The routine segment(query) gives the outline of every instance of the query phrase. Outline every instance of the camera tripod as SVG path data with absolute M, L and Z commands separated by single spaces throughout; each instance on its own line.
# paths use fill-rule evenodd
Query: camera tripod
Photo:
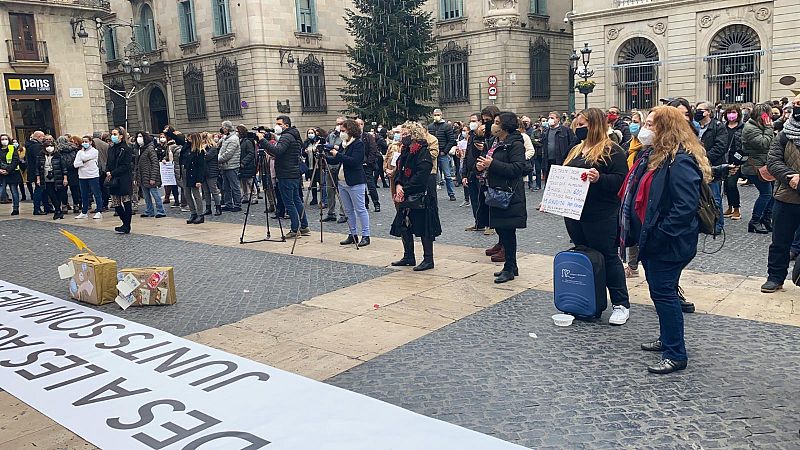
M 244 238 L 248 222 L 250 209 L 253 202 L 253 197 L 257 190 L 257 176 L 253 177 L 242 232 L 240 239 L 240 244 L 245 244 L 261 242 L 286 242 L 286 238 L 283 230 L 280 215 L 277 220 L 280 232 L 280 239 L 271 239 L 269 201 L 269 197 L 275 198 L 276 194 L 272 183 L 266 151 L 258 149 L 256 153 L 257 157 L 256 165 L 261 178 L 261 183 L 264 189 L 265 193 L 264 197 L 266 225 L 265 238 L 257 240 L 245 241 Z
M 309 201 L 309 196 L 311 192 L 313 183 L 316 178 L 318 173 L 325 173 L 325 179 L 333 188 L 334 200 L 339 201 L 339 205 L 343 205 L 337 184 L 334 180 L 329 168 L 327 160 L 323 151 L 318 149 L 322 144 L 318 143 L 315 148 L 313 153 L 314 165 L 310 179 L 311 181 L 303 201 L 304 208 L 301 220 L 304 216 L 307 220 L 307 208 Z M 324 212 L 323 203 L 320 198 L 318 205 L 320 228 L 320 242 L 323 243 L 323 229 L 324 225 L 323 218 Z M 292 248 L 290 254 L 293 254 L 297 241 L 298 236 L 295 236 Z M 319 176 L 319 188 L 322 189 L 323 183 L 322 184 L 323 177 Z M 353 244 L 356 250 L 360 249 L 357 242 Z

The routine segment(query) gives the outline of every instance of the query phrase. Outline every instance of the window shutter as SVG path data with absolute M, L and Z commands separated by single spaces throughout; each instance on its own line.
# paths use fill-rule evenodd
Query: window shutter
M 232 32 L 231 18 L 230 15 L 229 0 L 220 0 L 224 9 L 225 20 L 224 27 L 224 35 Z
M 181 39 L 181 43 L 185 44 L 190 41 L 189 30 L 188 18 L 186 12 L 187 6 L 185 2 L 182 1 L 177 3 L 178 9 L 178 14 L 180 30 Z
M 224 34 L 222 30 L 223 26 L 222 25 L 222 20 L 223 20 L 220 16 L 220 0 L 211 0 L 212 6 L 212 11 L 214 22 L 214 35 L 217 36 Z
M 538 4 L 538 14 L 541 15 L 547 15 L 547 4 L 546 0 L 535 0 Z

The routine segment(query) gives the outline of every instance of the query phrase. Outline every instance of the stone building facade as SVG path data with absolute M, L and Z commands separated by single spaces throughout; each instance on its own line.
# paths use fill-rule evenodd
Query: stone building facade
M 315 126 L 330 127 L 345 106 L 338 91 L 343 85 L 340 75 L 347 70 L 346 45 L 353 43 L 344 23 L 344 9 L 353 7 L 352 0 L 290 0 L 283 2 L 211 0 L 111 0 L 112 13 L 104 18 L 103 45 L 106 84 L 122 92 L 135 88 L 142 91 L 128 101 L 107 89 L 108 121 L 114 125 L 124 125 L 126 102 L 130 130 L 159 130 L 167 122 L 183 130 L 216 130 L 223 119 L 252 126 L 272 123 L 278 114 L 288 113 L 299 128 Z M 552 109 L 566 110 L 570 98 L 568 62 L 572 42 L 570 26 L 562 20 L 572 1 L 518 0 L 430 0 L 427 6 L 436 19 L 435 34 L 443 58 L 439 66 L 451 71 L 441 104 L 450 118 L 460 119 L 490 103 L 529 114 L 543 114 Z M 133 35 L 146 53 L 151 69 L 136 83 L 120 66 Z M 497 99 L 489 99 L 487 79 L 491 74 L 498 77 Z M 537 82 L 530 83 L 534 72 Z
M 617 104 L 623 109 L 648 108 L 658 104 L 659 97 L 684 97 L 693 101 L 705 100 L 733 103 L 760 102 L 792 95 L 791 90 L 800 88 L 795 78 L 800 78 L 800 67 L 796 55 L 800 49 L 794 31 L 796 23 L 800 20 L 800 0 L 753 1 L 749 0 L 575 0 L 573 19 L 576 46 L 588 42 L 593 49 L 590 66 L 595 72 L 596 89 L 589 97 L 591 106 L 606 107 Z
M 102 83 L 102 71 L 95 17 L 107 14 L 111 7 L 105 0 L 5 0 L 0 3 L 0 38 L 5 44 L 0 47 L 0 70 L 2 71 L 4 100 L 0 101 L 1 131 L 12 135 L 22 142 L 36 129 L 55 135 L 67 133 L 82 135 L 97 130 L 107 129 L 106 107 Z

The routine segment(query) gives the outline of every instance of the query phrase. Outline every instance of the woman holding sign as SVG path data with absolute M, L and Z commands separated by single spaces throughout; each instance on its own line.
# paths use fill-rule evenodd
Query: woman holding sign
M 581 142 L 571 150 L 565 161 L 565 166 L 588 169 L 581 178 L 589 181 L 590 185 L 580 220 L 565 218 L 566 229 L 573 243 L 578 246 L 586 246 L 603 254 L 605 263 L 606 284 L 613 307 L 609 323 L 613 325 L 624 325 L 629 317 L 629 297 L 622 263 L 618 256 L 617 233 L 617 221 L 620 204 L 618 193 L 628 169 L 626 152 L 611 140 L 608 134 L 605 114 L 599 108 L 591 108 L 580 113 L 573 122 L 575 126 L 575 134 Z
M 526 228 L 527 214 L 523 177 L 530 169 L 528 162 L 525 158 L 525 149 L 522 137 L 518 129 L 519 124 L 517 115 L 511 112 L 501 112 L 495 119 L 491 129 L 491 135 L 495 138 L 482 155 L 476 159 L 477 178 L 484 190 L 486 208 L 480 208 L 478 223 L 487 223 L 496 230 L 505 255 L 505 262 L 502 271 L 495 273 L 495 283 L 504 283 L 514 279 L 518 274 L 516 255 L 516 229 Z

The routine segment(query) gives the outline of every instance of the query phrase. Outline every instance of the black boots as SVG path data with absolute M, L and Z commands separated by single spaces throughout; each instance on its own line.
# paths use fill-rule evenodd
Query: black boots
M 343 246 L 356 244 L 358 241 L 358 237 L 354 235 L 348 235 L 348 237 L 344 240 L 340 242 L 340 245 L 344 245 Z
M 752 233 L 763 234 L 768 234 L 769 232 L 770 231 L 766 228 L 764 224 L 760 223 L 754 223 L 752 222 L 748 224 L 748 232 Z
M 195 219 L 196 221 L 198 217 L 198 215 L 193 213 L 190 218 L 186 222 L 187 224 L 191 224 L 195 223 Z
M 205 219 L 204 220 L 204 215 L 198 215 L 192 222 L 192 224 L 200 224 L 204 223 Z
M 218 216 L 222 215 L 222 210 L 221 205 L 216 205 L 215 207 L 215 211 L 214 216 Z
M 422 238 L 422 242 L 424 255 L 423 261 L 417 266 L 412 270 L 417 272 L 429 270 L 434 268 L 433 249 L 433 238 Z
M 403 244 L 404 250 L 404 255 L 402 259 L 391 263 L 391 266 L 399 267 L 408 266 L 416 266 L 416 261 L 414 252 L 413 239 L 411 235 L 405 234 L 401 236 Z
M 203 214 L 201 215 L 205 216 L 209 216 L 212 215 L 211 205 L 207 205 L 205 210 Z

